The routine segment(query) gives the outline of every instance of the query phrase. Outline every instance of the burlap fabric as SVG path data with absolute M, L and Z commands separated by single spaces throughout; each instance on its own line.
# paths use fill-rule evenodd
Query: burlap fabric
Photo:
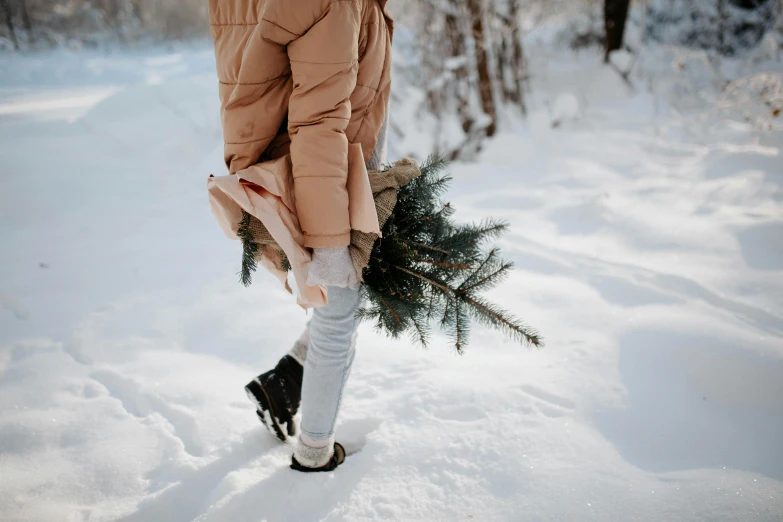
M 421 174 L 417 162 L 409 158 L 403 158 L 384 171 L 368 171 L 368 177 L 376 208 L 380 228 L 382 228 L 391 215 L 397 202 L 397 189 L 407 184 Z M 351 235 L 350 254 L 360 283 L 364 269 L 368 266 L 372 249 L 378 237 L 375 233 L 368 233 L 352 230 Z M 282 251 L 261 221 L 251 215 L 251 222 L 249 228 L 255 241 L 262 247 L 257 250 L 261 256 L 267 245 L 282 253 Z

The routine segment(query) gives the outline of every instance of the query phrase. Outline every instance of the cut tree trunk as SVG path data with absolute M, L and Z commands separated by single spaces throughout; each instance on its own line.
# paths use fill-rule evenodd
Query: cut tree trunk
M 488 116 L 490 121 L 486 128 L 486 134 L 488 138 L 495 134 L 497 127 L 497 117 L 492 85 L 492 79 L 489 62 L 486 49 L 486 38 L 484 33 L 483 12 L 482 0 L 467 0 L 467 4 L 470 17 L 476 57 L 476 64 L 478 76 L 478 86 L 479 94 L 483 111 Z
M 611 52 L 622 48 L 625 25 L 628 13 L 630 0 L 604 0 L 604 7 L 605 37 L 605 62 L 609 62 L 609 56 Z

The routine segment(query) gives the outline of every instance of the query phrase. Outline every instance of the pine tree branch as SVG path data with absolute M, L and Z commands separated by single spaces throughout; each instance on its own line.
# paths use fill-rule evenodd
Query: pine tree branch
M 443 315 L 441 319 L 440 324 L 442 328 L 448 325 L 450 321 L 450 316 L 449 312 L 451 307 L 451 301 L 447 299 L 443 310 Z
M 242 260 L 240 275 L 240 280 L 243 285 L 247 287 L 252 283 L 252 275 L 257 268 L 257 261 L 256 257 L 258 253 L 259 247 L 252 234 L 250 227 L 253 216 L 243 210 L 242 213 L 242 218 L 238 226 L 237 235 L 241 241 L 243 249 Z
M 509 330 L 521 336 L 529 343 L 538 347 L 543 346 L 543 339 L 534 331 L 528 328 L 523 325 L 512 322 L 498 312 L 489 308 L 485 303 L 466 295 L 461 297 L 494 323 L 499 324 L 505 327 Z
M 507 276 L 508 272 L 513 266 L 513 262 L 509 261 L 506 261 L 495 270 L 476 282 L 468 286 L 463 288 L 461 284 L 460 288 L 456 291 L 464 293 L 479 291 L 486 287 L 491 287 L 499 283 Z
M 469 290 L 472 286 L 465 287 L 466 284 L 471 281 L 472 277 L 481 272 L 481 271 L 494 257 L 496 253 L 497 249 L 493 248 L 481 263 L 474 271 L 457 289 L 458 292 L 465 292 Z M 491 276 L 491 273 L 487 278 Z
M 462 354 L 464 352 L 462 350 L 463 342 L 464 318 L 460 308 L 460 301 L 455 301 L 455 318 L 454 341 L 454 347 L 458 354 Z
M 292 271 L 292 268 L 289 260 L 287 256 L 284 251 L 280 250 L 281 258 L 281 267 L 285 272 L 289 272 Z
M 427 311 L 427 320 L 431 320 L 433 316 L 433 312 L 435 311 L 435 295 L 433 292 L 429 292 L 429 301 Z
M 441 187 L 445 185 L 453 179 L 449 176 L 443 176 L 429 183 L 424 184 L 424 187 L 430 188 Z
M 462 270 L 466 270 L 470 268 L 470 265 L 441 262 L 436 261 L 432 260 L 418 260 L 418 262 L 424 263 L 444 268 L 448 268 Z
M 427 157 L 423 163 L 420 169 L 423 175 L 434 174 L 443 170 L 448 166 L 448 160 L 443 156 L 434 154 Z
M 418 278 L 439 289 L 444 293 L 448 293 L 452 291 L 452 289 L 433 280 L 425 277 L 412 271 L 400 266 L 390 264 L 391 267 Z
M 409 245 L 414 245 L 418 247 L 442 253 L 447 255 L 451 255 L 451 251 L 436 247 L 432 245 L 428 245 L 420 242 L 409 242 L 402 240 L 401 241 L 403 244 L 409 247 Z
M 395 310 L 382 298 L 378 297 L 378 300 L 389 310 L 396 320 L 397 320 L 398 324 L 402 324 L 403 322 L 401 318 Z
M 503 221 L 498 221 L 487 219 L 482 222 L 477 228 L 477 230 L 480 235 L 482 240 L 494 239 L 499 237 L 508 230 L 508 224 Z
M 361 291 L 368 304 L 356 312 L 357 319 L 373 321 L 376 330 L 397 338 L 402 334 L 408 334 L 412 342 L 427 347 L 431 324 L 439 320 L 440 326 L 452 339 L 454 349 L 461 355 L 467 345 L 471 325 L 474 320 L 503 331 L 516 340 L 538 346 L 544 345 L 537 333 L 493 304 L 482 299 L 480 292 L 496 285 L 514 265 L 500 258 L 498 249 L 494 248 L 485 253 L 482 246 L 487 240 L 500 236 L 509 227 L 505 222 L 489 220 L 461 225 L 452 222 L 454 208 L 439 198 L 447 189 L 451 176 L 438 174 L 448 163 L 442 158 L 431 156 L 421 168 L 421 175 L 397 190 L 397 202 L 392 215 L 382 229 L 384 240 L 376 242 L 372 247 L 369 267 L 365 270 Z M 237 234 L 243 242 L 241 282 L 249 285 L 264 246 L 258 244 L 251 230 L 255 217 L 243 211 Z M 290 263 L 284 252 L 279 252 L 281 269 L 290 271 Z
M 413 312 L 409 312 L 409 316 L 412 323 L 418 336 L 418 340 L 422 346 L 426 348 L 428 345 L 428 333 L 425 327 L 420 324 Z M 413 336 L 413 334 L 410 335 Z
M 453 210 L 449 201 L 441 207 L 441 209 L 436 212 L 430 219 L 437 219 L 444 215 L 443 214 Z
M 493 286 L 506 277 L 507 273 L 513 266 L 513 261 L 502 261 L 499 265 L 496 264 L 498 260 L 497 255 L 499 252 L 499 248 L 493 248 L 488 254 L 476 270 L 460 284 L 456 291 L 466 293 L 476 289 L 480 289 Z M 475 281 L 473 279 L 483 273 L 485 268 L 493 268 L 492 264 L 495 268 L 479 280 Z

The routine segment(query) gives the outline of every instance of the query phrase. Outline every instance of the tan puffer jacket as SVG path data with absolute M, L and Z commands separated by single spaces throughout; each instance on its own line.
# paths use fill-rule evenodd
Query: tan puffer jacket
M 293 173 L 296 211 L 307 247 L 338 247 L 350 244 L 350 230 L 346 184 L 349 143 L 360 143 L 365 160 L 370 158 L 386 115 L 390 88 L 392 21 L 385 8 L 386 0 L 210 0 L 210 23 L 215 45 L 226 163 L 232 174 L 260 161 L 276 159 L 290 153 Z

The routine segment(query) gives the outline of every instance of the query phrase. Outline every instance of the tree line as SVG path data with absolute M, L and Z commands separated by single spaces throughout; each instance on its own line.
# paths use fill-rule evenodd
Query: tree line
M 524 31 L 550 16 L 566 14 L 602 13 L 602 23 L 593 24 L 587 34 L 571 35 L 575 47 L 601 45 L 607 62 L 612 52 L 624 48 L 624 35 L 631 6 L 641 15 L 645 38 L 732 55 L 757 44 L 783 12 L 783 0 L 645 0 L 635 7 L 629 0 L 389 0 L 389 8 L 411 35 L 418 64 L 409 71 L 411 83 L 424 91 L 426 110 L 439 122 L 454 118 L 464 137 L 461 145 L 452 143 L 438 152 L 456 157 L 476 150 L 484 139 L 497 133 L 499 116 L 504 110 L 517 110 L 522 116 L 527 112 L 526 93 L 530 73 L 524 47 Z M 15 49 L 54 46 L 99 46 L 114 43 L 129 43 L 142 39 L 182 39 L 208 35 L 208 8 L 206 0 L 0 0 L 0 11 L 4 24 L 0 30 L 0 43 Z
M 32 48 L 87 46 L 98 46 L 116 43 L 130 43 L 139 39 L 180 40 L 208 34 L 208 6 L 205 0 L 0 0 L 0 15 L 3 30 L 0 35 L 13 49 Z

